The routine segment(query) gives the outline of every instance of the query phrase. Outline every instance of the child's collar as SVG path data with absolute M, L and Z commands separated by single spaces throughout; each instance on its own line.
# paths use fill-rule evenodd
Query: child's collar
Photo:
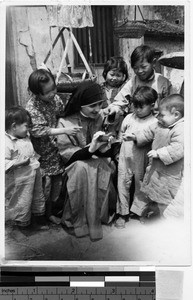
M 153 70 L 152 75 L 147 79 L 145 80 L 148 82 L 153 80 L 155 76 L 155 70 Z
M 184 117 L 181 118 L 177 121 L 169 126 L 168 127 L 168 128 L 172 128 L 173 127 L 177 124 L 183 122 L 184 122 Z
M 22 137 L 23 138 L 17 137 L 14 136 L 9 133 L 8 134 L 5 130 L 5 134 L 9 137 L 10 137 L 11 140 L 14 140 L 25 139 Z M 30 136 L 29 131 L 26 136 L 26 138 L 30 138 Z
M 137 117 L 136 113 L 134 111 L 135 116 L 140 119 L 144 119 L 143 120 L 151 116 L 153 116 L 153 113 L 151 112 L 147 115 L 141 118 Z
M 17 140 L 18 138 L 14 136 L 9 133 L 8 134 L 5 130 L 5 134 L 12 140 Z

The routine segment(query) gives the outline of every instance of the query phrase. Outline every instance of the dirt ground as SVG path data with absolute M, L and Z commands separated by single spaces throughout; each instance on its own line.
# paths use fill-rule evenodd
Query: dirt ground
M 117 229 L 113 223 L 110 225 L 103 225 L 103 239 L 94 242 L 90 240 L 89 236 L 78 238 L 68 232 L 60 225 L 49 225 L 50 229 L 46 231 L 26 230 L 22 231 L 12 226 L 6 227 L 5 234 L 5 260 L 8 261 L 59 261 L 125 261 L 140 261 L 150 262 L 156 264 L 177 264 L 190 264 L 190 239 L 188 230 L 180 222 L 162 221 L 146 224 L 141 224 L 139 220 L 135 219 L 130 219 L 126 224 L 125 229 Z

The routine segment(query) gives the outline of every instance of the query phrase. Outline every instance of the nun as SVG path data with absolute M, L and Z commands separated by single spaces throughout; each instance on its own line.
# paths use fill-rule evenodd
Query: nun
M 90 234 L 91 240 L 97 240 L 103 238 L 102 223 L 107 224 L 112 220 L 115 211 L 117 195 L 116 189 L 113 178 L 116 169 L 114 159 L 117 155 L 120 147 L 111 134 L 106 134 L 103 130 L 104 116 L 101 109 L 103 104 L 101 88 L 99 84 L 92 82 L 85 82 L 75 89 L 70 98 L 66 106 L 64 113 L 58 120 L 58 128 L 73 126 L 78 126 L 82 129 L 74 136 L 70 136 L 65 134 L 58 136 L 57 140 L 59 151 L 65 165 L 66 177 L 66 192 L 67 190 L 62 219 L 62 224 L 66 227 L 72 229 L 76 237 L 82 237 Z

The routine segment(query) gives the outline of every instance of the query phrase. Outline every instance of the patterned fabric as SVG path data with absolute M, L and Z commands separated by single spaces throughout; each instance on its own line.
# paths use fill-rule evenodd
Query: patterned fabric
M 39 163 L 35 157 L 35 153 L 31 142 L 29 138 L 18 139 L 7 134 L 5 134 L 5 168 L 6 172 L 5 177 L 5 221 L 11 220 L 15 222 L 21 226 L 26 226 L 30 224 L 31 217 L 31 213 L 38 215 L 43 215 L 45 212 L 45 199 L 43 194 L 42 185 L 42 179 L 39 166 Z M 19 155 L 27 155 L 30 159 L 30 164 L 26 166 L 22 166 L 12 169 L 11 168 Z
M 129 214 L 130 200 L 130 189 L 133 177 L 134 175 L 135 185 L 135 190 L 133 203 L 131 209 L 131 211 L 139 215 L 140 215 L 146 203 L 144 195 L 140 190 L 140 183 L 143 179 L 148 162 L 147 152 L 151 150 L 151 143 L 139 148 L 133 141 L 123 141 L 121 147 L 119 156 L 118 173 L 118 195 L 119 195 L 117 203 L 117 213 L 124 215 Z M 138 118 L 135 113 L 127 115 L 123 121 L 120 133 L 120 138 L 123 133 L 133 133 L 137 136 L 139 131 L 141 131 L 148 127 L 152 124 L 157 120 L 152 114 L 144 118 Z
M 40 160 L 39 158 L 41 168 L 43 169 L 44 175 L 57 175 L 63 172 L 64 170 L 63 164 L 60 156 L 58 150 L 57 146 L 56 137 L 50 135 L 50 129 L 57 127 L 57 116 L 64 111 L 64 105 L 61 99 L 56 95 L 54 99 L 50 102 L 46 102 L 41 100 L 34 96 L 28 102 L 26 108 L 30 114 L 32 120 L 32 124 L 30 129 L 31 139 L 35 150 L 40 156 Z

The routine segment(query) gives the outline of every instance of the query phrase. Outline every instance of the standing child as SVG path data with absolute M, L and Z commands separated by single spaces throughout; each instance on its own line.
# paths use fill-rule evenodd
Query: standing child
M 154 69 L 156 60 L 155 55 L 155 49 L 152 48 L 146 45 L 140 45 L 134 49 L 131 55 L 131 66 L 135 74 L 123 87 L 114 99 L 119 102 L 125 100 L 129 97 L 132 97 L 137 87 L 142 86 L 148 86 L 156 90 L 158 94 L 158 98 L 154 108 L 156 112 L 157 110 L 158 104 L 161 99 L 167 96 L 171 93 L 171 84 L 169 80 L 162 75 L 158 73 L 156 73 Z
M 106 100 L 103 104 L 103 108 L 108 106 L 109 105 L 114 102 L 114 99 L 117 94 L 121 89 L 127 80 L 128 78 L 128 70 L 126 62 L 124 61 L 122 57 L 112 57 L 104 64 L 104 69 L 102 74 L 105 81 L 101 85 L 102 88 L 104 93 L 104 99 Z
M 18 106 L 8 109 L 5 116 L 5 162 L 5 221 L 12 220 L 17 226 L 25 227 L 31 224 L 31 213 L 35 216 L 36 221 L 39 225 L 39 229 L 47 229 L 44 214 L 45 216 L 45 200 L 42 188 L 42 179 L 40 171 L 40 165 L 37 159 L 31 142 L 28 136 L 28 128 L 29 116 L 27 112 L 24 108 Z
M 62 175 L 64 171 L 64 166 L 58 150 L 56 137 L 61 134 L 67 134 L 72 135 L 77 133 L 80 129 L 79 127 L 60 128 L 56 128 L 57 124 L 57 116 L 64 111 L 64 104 L 57 94 L 56 86 L 53 74 L 49 71 L 44 69 L 38 69 L 31 74 L 28 81 L 29 89 L 33 94 L 26 107 L 31 117 L 32 123 L 30 130 L 31 138 L 35 150 L 40 156 L 40 165 L 43 175 L 43 181 L 44 193 L 46 200 L 46 214 L 48 219 L 52 222 L 58 224 L 60 223 L 60 219 L 53 215 L 53 203 L 56 203 L 60 195 L 62 186 Z
M 148 153 L 148 157 L 152 160 L 151 164 L 147 169 L 142 186 L 141 191 L 145 193 L 148 203 L 143 213 L 143 216 L 148 218 L 151 214 L 151 217 L 155 215 L 164 215 L 164 211 L 170 206 L 170 215 L 172 214 L 171 209 L 175 215 L 177 210 L 179 215 L 179 210 L 177 206 L 179 206 L 179 197 L 178 193 L 180 190 L 180 195 L 183 195 L 182 191 L 183 182 L 184 160 L 184 98 L 179 94 L 173 94 L 161 100 L 159 106 L 158 122 L 148 129 L 141 132 L 136 137 L 136 143 L 140 146 L 153 141 L 152 146 L 152 150 Z M 180 215 L 184 215 L 182 211 Z
M 124 61 L 122 57 L 118 57 L 114 56 L 115 57 L 112 57 L 105 63 L 104 68 L 102 75 L 105 80 L 101 85 L 103 92 L 103 98 L 104 100 L 102 108 L 103 108 L 103 112 L 107 115 L 106 120 L 106 125 L 113 123 L 113 127 L 112 125 L 111 128 L 114 127 L 114 131 L 116 135 L 117 134 L 119 130 L 125 113 L 128 105 L 128 101 L 122 101 L 119 103 L 117 102 L 115 103 L 114 99 L 118 92 L 119 92 L 126 82 L 128 78 L 128 70 L 126 62 Z M 112 121 L 109 119 L 110 122 L 108 122 L 108 117 L 112 116 Z M 114 115 L 114 120 L 113 117 L 113 113 Z
M 150 125 L 156 122 L 156 118 L 152 115 L 152 110 L 157 99 L 157 92 L 150 87 L 144 86 L 136 89 L 136 90 L 133 96 L 132 101 L 134 108 L 134 112 L 127 115 L 123 121 L 121 128 L 120 135 L 121 140 L 122 138 L 122 143 L 120 151 L 118 167 L 118 192 L 117 213 L 119 216 L 116 222 L 115 226 L 118 228 L 124 228 L 126 219 L 130 212 L 130 190 L 132 181 L 134 176 L 135 187 L 134 200 L 135 205 L 140 207 L 140 203 L 144 201 L 144 195 L 140 191 L 140 182 L 143 178 L 147 164 L 148 164 L 147 156 L 147 152 L 152 148 L 150 143 L 144 147 L 138 148 L 136 144 L 133 140 L 133 138 L 137 133 L 138 131 L 142 131 Z M 134 211 L 137 213 L 137 210 Z

